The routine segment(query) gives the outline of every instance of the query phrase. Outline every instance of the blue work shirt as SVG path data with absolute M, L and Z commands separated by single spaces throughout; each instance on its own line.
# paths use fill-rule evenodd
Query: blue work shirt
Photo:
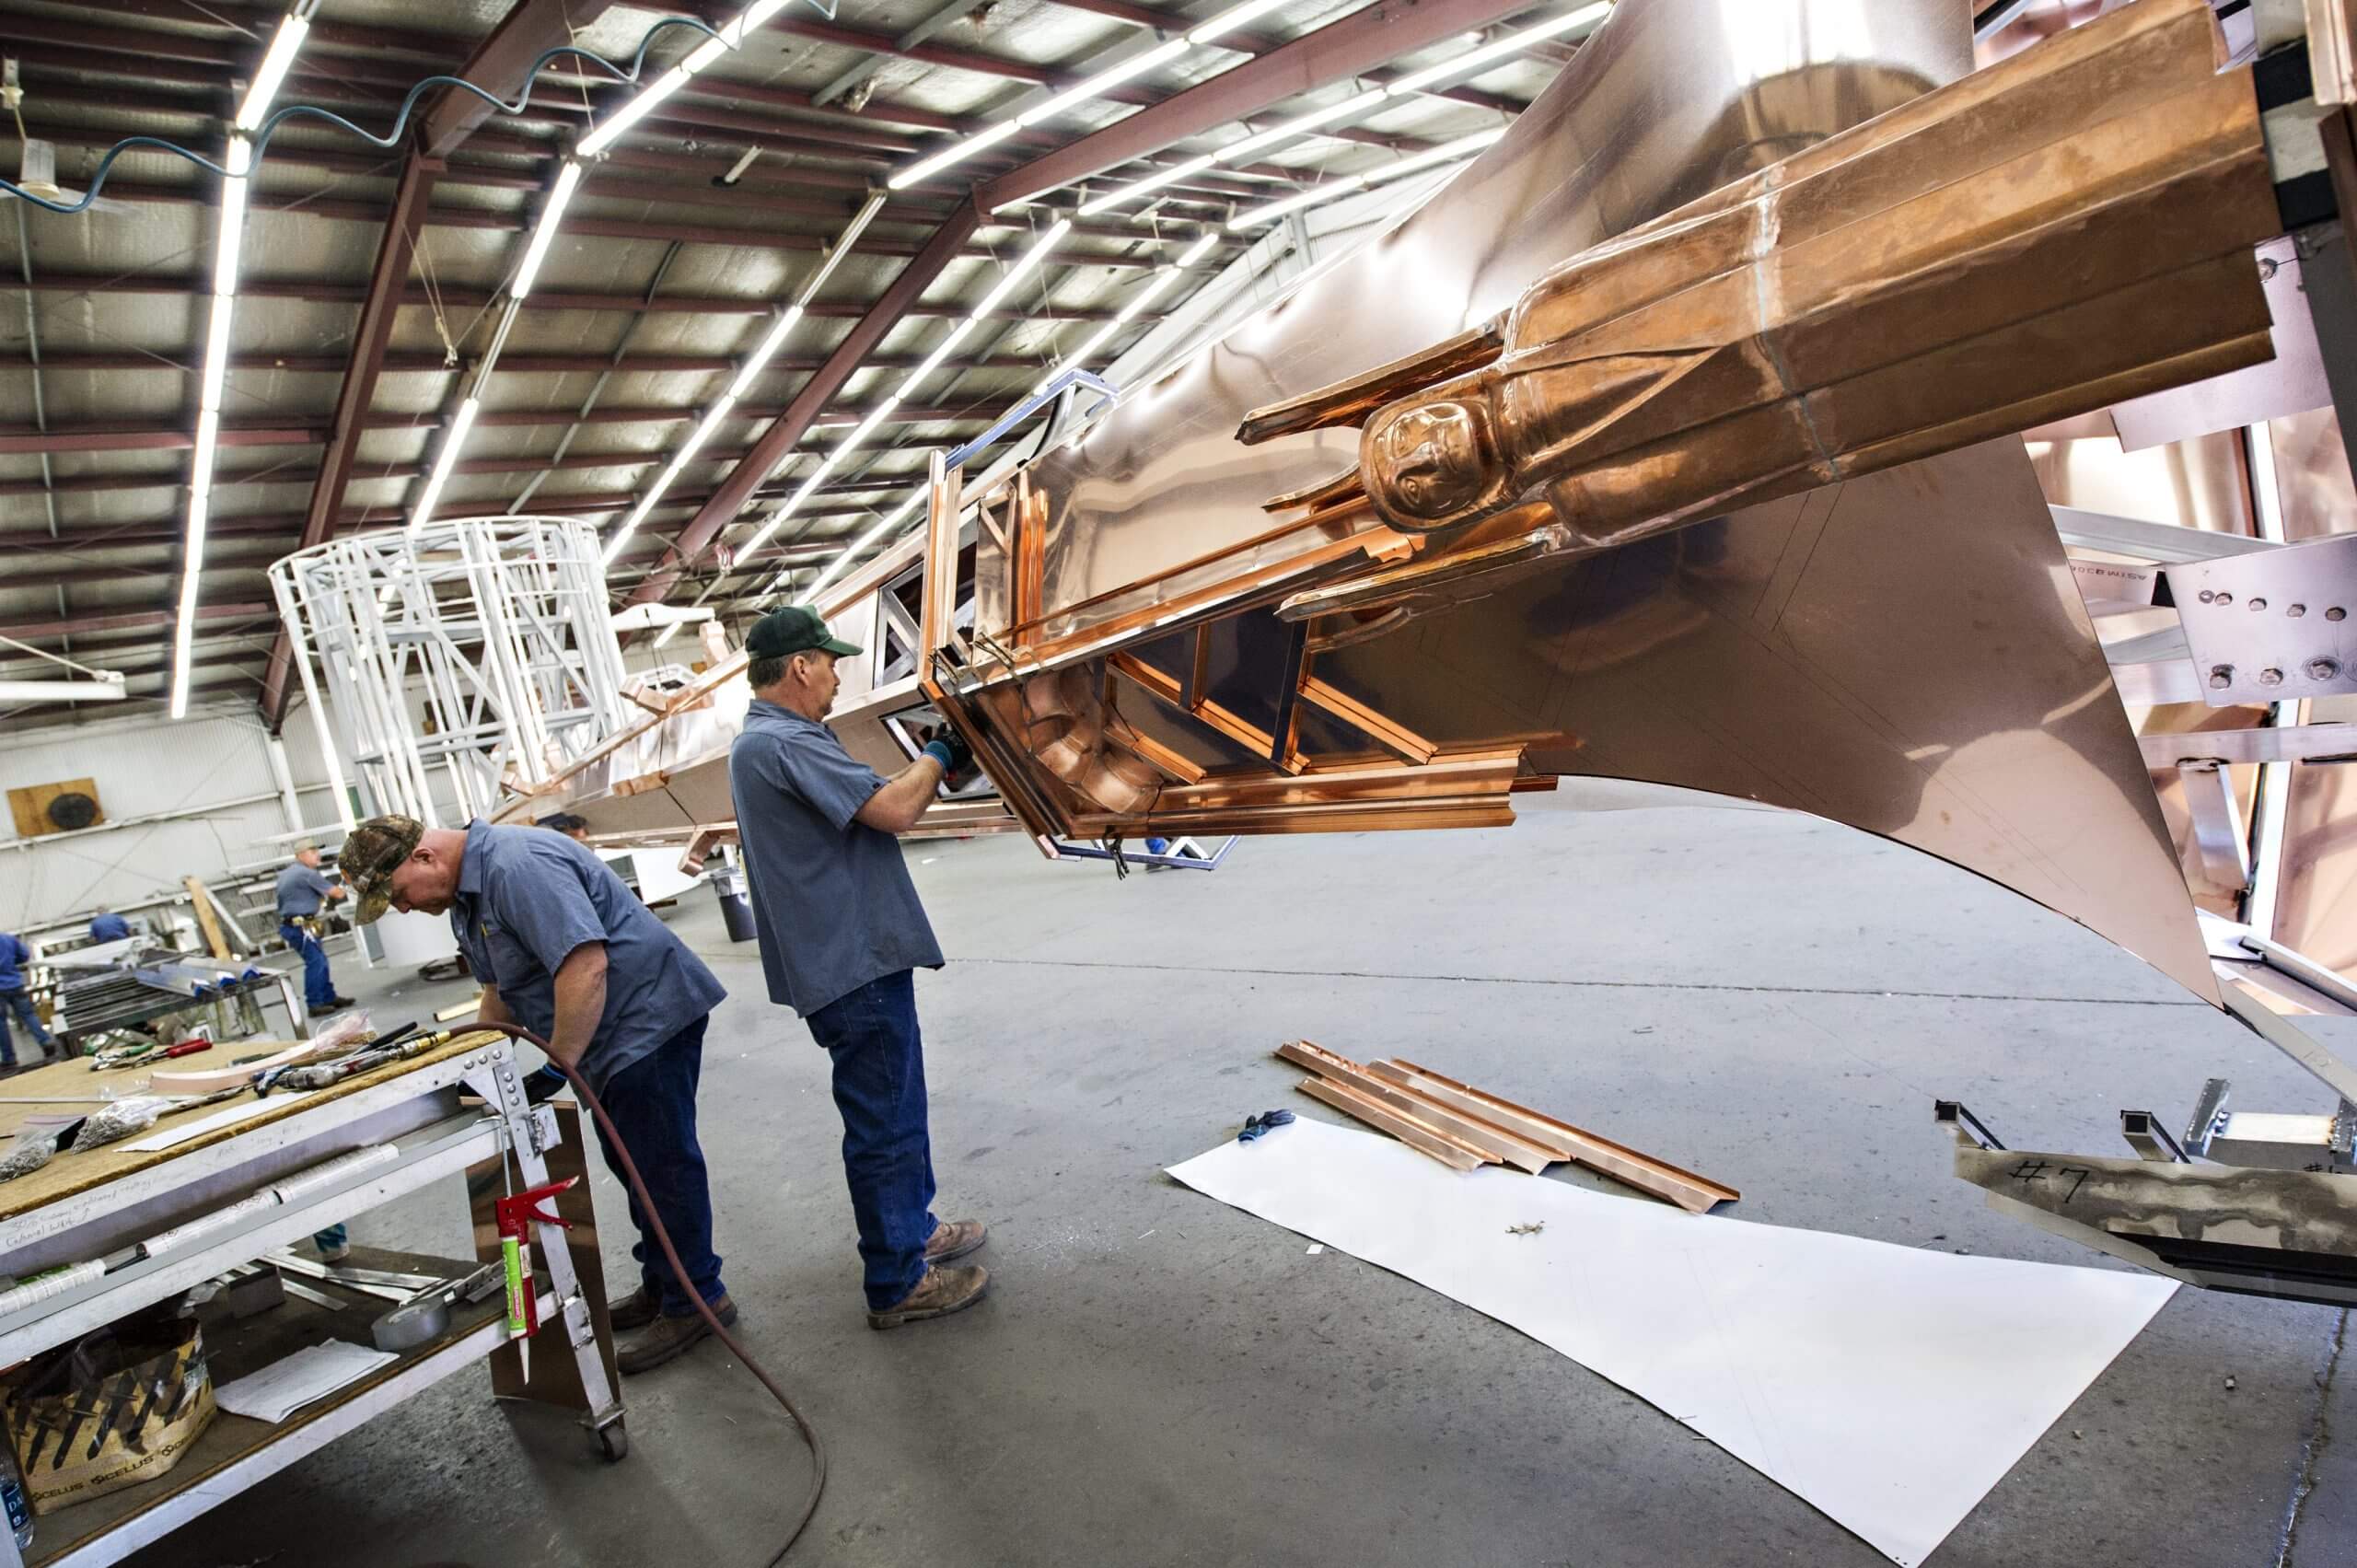
M 729 768 L 740 842 L 746 856 L 760 949 L 771 999 L 806 1017 L 871 981 L 916 967 L 939 969 L 945 960 L 909 875 L 898 837 L 855 821 L 856 814 L 887 779 L 852 758 L 826 725 L 757 698 L 750 703 L 743 730 L 732 744 Z
M 30 948 L 17 935 L 0 933 L 0 992 L 22 990 L 25 983 L 20 968 L 32 961 L 34 956 Z
M 118 913 L 109 912 L 94 917 L 89 925 L 89 934 L 94 942 L 101 943 L 124 939 L 132 935 L 131 928 L 126 919 Z
M 331 890 L 331 884 L 321 870 L 296 862 L 284 868 L 278 876 L 275 885 L 276 908 L 282 921 L 316 914 Z
M 579 1067 L 595 1090 L 616 1072 L 640 1060 L 713 1009 L 726 993 L 712 973 L 591 850 L 563 834 L 534 827 L 494 827 L 477 819 L 467 828 L 458 891 L 449 912 L 454 932 L 477 980 L 495 989 L 515 1017 L 545 1039 L 555 1028 L 554 975 L 568 956 L 585 944 L 604 943 L 607 960 L 605 1010 Z

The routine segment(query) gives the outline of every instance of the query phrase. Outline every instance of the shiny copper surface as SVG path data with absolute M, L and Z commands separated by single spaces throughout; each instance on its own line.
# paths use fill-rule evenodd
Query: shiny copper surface
M 1367 412 L 1365 377 L 1332 389 L 1326 423 L 1365 421 L 1358 471 L 1378 515 L 1397 528 L 1461 529 L 1543 494 L 1577 548 L 1613 546 L 1710 513 L 1866 472 L 2186 378 L 2185 362 L 2228 370 L 2272 354 L 2253 247 L 2278 226 L 2248 75 L 2216 76 L 2217 27 L 2199 0 L 2127 9 L 1833 138 L 1557 267 L 1528 288 L 1509 313 L 1502 354 L 1471 374 L 1442 378 L 1465 354 L 1463 337 L 1434 352 L 1434 383 Z M 1238 438 L 1313 423 L 1316 396 L 1248 416 Z M 1409 378 L 1395 366 L 1377 377 L 1394 387 Z
M 935 477 L 920 688 L 971 744 L 1033 837 L 1502 825 L 1512 793 L 1571 772 L 1655 780 L 1810 810 L 1950 859 L 2074 917 L 2215 1000 L 2175 847 L 2019 438 L 1920 456 L 1984 427 L 2021 429 L 2165 377 L 2199 375 L 2256 352 L 2227 231 L 2247 226 L 2247 82 L 2154 66 L 2206 12 L 2195 0 L 2145 0 L 2107 22 L 2112 51 L 2057 40 L 2074 91 L 2008 116 L 1999 73 L 1939 100 L 1921 95 L 1970 68 L 1960 16 L 1945 0 L 1628 0 L 1505 138 L 1391 233 L 1341 260 L 1024 470 L 959 552 L 959 474 Z M 1545 349 L 1653 309 L 1643 291 L 1682 274 L 1751 328 L 1792 324 L 1779 349 L 1811 368 L 1796 377 L 1720 343 L 1689 370 L 1731 412 L 1791 424 L 1776 386 L 1865 386 L 1887 336 L 1926 314 L 1890 285 L 1923 261 L 1969 352 L 1914 392 L 1897 382 L 1830 405 L 1848 450 L 1889 468 L 1725 511 L 1702 504 L 1684 528 L 1593 540 L 1547 494 L 1446 536 L 1390 529 L 1335 477 L 1358 464 L 1357 438 L 1317 421 L 1436 371 L 1461 376 L 1491 324 L 1562 262 L 1668 240 L 1696 247 L 1670 265 L 1593 269 L 1598 290 L 1541 292 L 1544 307 L 1587 312 L 1513 339 Z M 2115 210 L 2051 204 L 2073 181 L 2027 172 L 2091 105 L 2107 106 L 2087 156 L 2105 193 L 2218 174 L 2213 211 L 2127 204 L 2154 231 L 2073 250 Z M 1747 443 L 1718 428 L 1688 438 L 1639 405 L 1662 460 L 1628 486 L 1631 517 L 1728 493 Z M 1759 203 L 1774 192 L 1782 247 L 1813 261 L 1774 274 L 1794 301 L 1871 308 L 1875 331 L 1844 333 L 1808 309 L 1744 313 L 1709 243 L 1760 277 Z M 1956 218 L 1971 203 L 2026 248 L 1985 253 Z M 1975 278 L 1938 273 L 1935 232 L 1989 263 Z M 948 620 L 962 556 L 974 563 L 973 632 Z M 1870 240 L 1849 210 L 1939 218 Z M 2068 365 L 2050 383 L 2024 385 L 2012 364 L 2027 352 Z M 2049 238 L 2080 263 L 2043 278 L 2023 260 Z M 618 818 L 706 771 L 686 765 L 653 795 L 603 800 Z M 2027 287 L 2056 307 L 2025 320 L 2005 293 Z M 1264 505 L 1278 494 L 1314 509 L 1273 528 Z M 1235 433 L 1253 410 L 1277 411 L 1248 447 Z M 1851 157 L 1917 139 L 1923 158 Z M 1720 221 L 1645 228 L 1682 208 Z M 1899 109 L 1852 144 L 1838 134 Z
M 1311 679 L 1394 735 L 1440 748 L 1543 732 L 1517 775 L 1625 775 L 1787 804 L 1877 832 L 1964 864 L 2109 935 L 2198 993 L 2215 999 L 2169 834 L 2018 439 L 1976 446 L 1703 520 L 1570 562 L 1531 564 L 1572 525 L 1525 507 L 1501 514 L 1475 543 L 1493 570 L 1422 608 L 1420 620 L 1361 594 L 1385 574 L 1412 578 L 1453 548 L 1396 538 L 1374 560 L 1346 548 L 1376 524 L 1334 478 L 1359 457 L 1333 428 L 1306 428 L 1334 400 L 1361 403 L 1433 346 L 1473 343 L 1532 284 L 1564 262 L 1799 153 L 1810 191 L 1881 208 L 1920 198 L 1903 158 L 1851 176 L 1871 191 L 1832 178 L 1840 149 L 1827 139 L 1963 74 L 1969 61 L 1952 6 L 1808 0 L 1630 0 L 1498 145 L 1415 215 L 1047 454 L 1027 471 L 1046 506 L 1039 609 L 1004 668 L 981 656 L 948 678 L 978 691 L 1039 668 L 1111 656 L 1122 721 L 1212 770 L 1258 764 L 1257 787 L 1277 788 L 1275 720 L 1301 726 L 1304 769 L 1366 740 L 1283 678 L 1276 604 L 1318 599 Z M 2036 155 L 2091 104 L 2119 99 L 2152 116 L 2119 134 L 2112 190 L 2155 155 L 2235 170 L 2210 217 L 2237 235 L 2252 221 L 2242 178 L 2253 145 L 2247 83 L 2183 69 L 2185 29 L 2208 14 L 2191 0 L 2149 0 L 2131 9 L 2134 65 L 2065 38 L 2073 89 L 2032 115 L 1919 110 L 1879 134 L 1987 144 L 1967 173 Z M 2100 246 L 2069 302 L 2086 308 L 2058 334 L 2021 327 L 1968 290 L 1964 327 L 2120 359 L 2078 359 L 2096 385 L 2052 396 L 2004 397 L 1960 363 L 1952 379 L 2017 430 L 2119 392 L 2156 357 L 2194 375 L 2255 352 L 2233 256 L 2213 232 L 2180 260 L 2161 246 Z M 2105 292 L 2192 263 L 2208 300 L 2226 305 L 2180 339 L 2162 312 Z M 1871 442 L 1974 429 L 1936 398 L 1865 431 Z M 1318 530 L 1272 535 L 1261 507 L 1273 494 L 1321 503 Z M 1230 807 L 1224 822 L 1278 830 L 1285 803 Z M 1841 334 L 1811 342 L 1819 364 L 1853 370 Z M 1283 431 L 1247 447 L 1234 434 L 1256 409 Z M 1074 815 L 1079 830 L 1137 831 L 1135 819 Z M 1991 198 L 2043 189 L 2034 180 L 1983 180 Z M 1840 274 L 1871 290 L 1870 247 Z M 2003 78 L 1969 84 L 1973 103 L 2002 99 Z M 1189 697 L 1209 698 L 1233 723 L 1210 725 Z M 1744 184 L 1696 210 L 1734 212 Z M 2177 73 L 2150 83 L 2155 54 L 2173 54 Z M 1677 468 L 1652 470 L 1655 494 L 1681 482 Z M 1484 819 L 1471 804 L 1424 819 Z M 1662 269 L 1622 269 L 1638 291 Z

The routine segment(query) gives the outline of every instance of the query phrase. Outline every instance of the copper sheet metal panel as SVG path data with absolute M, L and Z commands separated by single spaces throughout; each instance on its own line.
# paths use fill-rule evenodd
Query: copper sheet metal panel
M 2023 891 L 2125 946 L 2208 1000 L 2216 995 L 2165 824 L 2020 442 L 2009 438 L 1745 509 L 1527 577 L 1494 594 L 1318 653 L 1316 678 L 1399 729 L 1444 747 L 1568 731 L 1527 751 L 1530 768 L 1656 780 L 1806 809 L 1922 848 Z M 1934 3 L 1860 6 L 1798 0 L 1629 0 L 1507 137 L 1412 218 L 1320 274 L 1028 470 L 1050 508 L 1036 637 L 1086 654 L 1085 633 L 1120 621 L 1116 643 L 1150 636 L 1154 607 L 1300 555 L 1301 540 L 1269 537 L 1268 497 L 1326 485 L 1359 458 L 1349 431 L 1300 428 L 1248 448 L 1233 438 L 1246 416 L 1455 342 L 1504 311 L 1550 268 L 1963 74 L 1969 55 L 1953 7 Z M 1200 761 L 1225 760 L 1159 714 L 1155 734 Z M 1168 577 L 1172 568 L 1249 541 L 1240 556 Z M 2242 110 L 2230 87 L 2217 96 L 2227 122 Z M 1250 662 L 1232 632 L 1221 656 Z M 2137 11 L 2201 11 L 2162 0 Z
M 1403 633 L 1329 655 L 1319 672 L 1405 726 L 1445 743 L 1507 730 L 1561 729 L 1577 738 L 1575 750 L 1531 749 L 1538 770 L 1643 779 L 1771 802 L 1840 820 L 1940 854 L 2076 918 L 2212 1001 L 2215 989 L 2149 777 L 2017 440 L 2005 440 L 1758 507 L 1606 554 L 1420 621 Z
M 1232 438 L 1248 412 L 1433 350 L 1506 311 L 1534 280 L 1566 259 L 1968 71 L 1969 44 L 1955 6 L 1929 0 L 1860 5 L 1854 0 L 1626 0 L 1503 139 L 1417 214 L 1236 329 L 1220 344 L 1132 395 L 1075 442 L 1031 464 L 1032 483 L 1051 501 L 1043 588 L 1049 612 L 1159 575 L 1182 561 L 1266 532 L 1264 499 L 1318 483 L 1356 463 L 1358 437 L 1352 430 L 1306 431 L 1247 448 Z

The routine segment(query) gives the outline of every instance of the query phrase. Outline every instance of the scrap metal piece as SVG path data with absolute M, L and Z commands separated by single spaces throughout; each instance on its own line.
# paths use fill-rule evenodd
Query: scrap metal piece
M 2357 1179 L 2344 1175 L 2007 1150 L 1980 1146 L 1961 1121 L 1953 1121 L 1955 1174 L 1985 1191 L 1991 1207 L 2015 1214 L 2049 1231 L 2181 1281 L 2216 1290 L 2331 1305 L 2357 1304 Z
M 2206 1080 L 2187 1125 L 2181 1146 L 2194 1157 L 2207 1157 L 2213 1135 L 2224 1121 L 2231 1086 L 2230 1081 L 2222 1077 L 2212 1077 Z
M 2142 1159 L 2148 1161 L 2186 1163 L 2188 1156 L 2150 1109 L 2122 1109 L 2119 1114 L 2122 1135 Z

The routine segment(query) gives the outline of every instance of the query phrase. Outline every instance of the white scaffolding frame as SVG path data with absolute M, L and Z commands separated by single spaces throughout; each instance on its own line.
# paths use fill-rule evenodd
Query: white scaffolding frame
M 542 784 L 622 727 L 624 674 L 595 534 L 575 519 L 528 516 L 432 521 L 418 528 L 381 530 L 335 540 L 280 560 L 269 570 L 273 587 L 326 755 L 350 761 L 368 812 L 401 812 L 431 826 L 455 825 L 494 811 L 504 793 Z M 329 701 L 322 706 L 310 661 L 315 656 Z M 335 780 L 341 813 L 344 783 Z M 436 776 L 449 785 L 437 798 Z

